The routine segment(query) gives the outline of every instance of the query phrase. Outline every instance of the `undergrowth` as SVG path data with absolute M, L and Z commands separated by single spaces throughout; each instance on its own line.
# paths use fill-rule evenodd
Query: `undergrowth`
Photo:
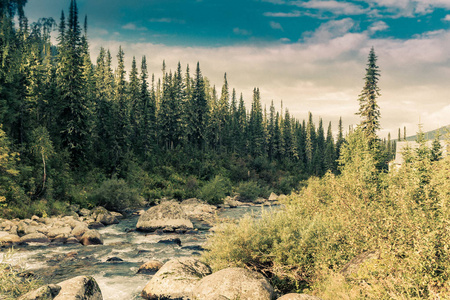
M 209 240 L 204 258 L 216 270 L 232 266 L 246 267 L 263 273 L 271 279 L 272 283 L 281 293 L 294 292 L 305 292 L 314 294 L 325 299 L 450 299 L 450 207 L 450 157 L 433 163 L 426 151 L 410 151 L 408 160 L 400 169 L 387 173 L 377 170 L 375 150 L 369 147 L 360 132 L 356 131 L 341 152 L 341 174 L 337 176 L 329 173 L 321 179 L 313 178 L 309 180 L 307 187 L 287 198 L 283 209 L 263 215 L 260 219 L 245 218 L 236 225 L 231 224 L 222 232 L 218 232 Z M 346 275 L 340 270 L 354 257 L 367 251 L 376 251 L 378 259 L 363 262 L 358 271 Z

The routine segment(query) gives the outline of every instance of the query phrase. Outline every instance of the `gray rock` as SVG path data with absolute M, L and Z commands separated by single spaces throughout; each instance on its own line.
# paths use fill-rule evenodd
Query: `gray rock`
M 78 244 L 79 242 L 79 241 L 76 237 L 72 236 L 69 236 L 66 241 L 66 244 Z
M 86 246 L 89 245 L 96 245 L 103 244 L 103 241 L 100 234 L 95 230 L 87 230 L 80 239 L 80 243 Z
M 20 237 L 17 235 L 7 234 L 9 235 L 7 235 L 0 237 L 0 245 L 10 246 L 15 244 L 20 243 Z
M 51 284 L 49 284 L 41 287 L 35 290 L 31 291 L 24 295 L 18 298 L 18 300 L 50 300 L 57 296 L 61 290 L 61 287 L 57 285 Z
M 195 258 L 178 258 L 170 261 L 163 265 L 147 284 L 142 292 L 141 296 L 146 299 L 188 299 L 194 287 L 202 277 L 211 274 L 211 268 Z
M 88 209 L 85 208 L 81 209 L 78 213 L 80 214 L 78 215 L 85 216 L 89 216 L 91 213 L 92 212 Z
M 158 205 L 147 210 L 144 214 L 140 216 L 136 226 L 137 230 L 146 231 L 154 231 L 158 229 L 163 229 L 167 230 L 171 228 L 174 230 L 183 228 L 186 229 L 193 229 L 193 224 L 188 218 L 186 214 L 180 204 L 176 202 L 172 201 L 165 201 Z
M 96 281 L 92 277 L 88 276 L 79 276 L 62 282 L 57 284 L 61 287 L 61 290 L 54 300 L 77 300 L 75 299 L 84 300 L 103 300 L 102 294 L 100 289 Z
M 71 227 L 67 226 L 68 227 L 53 228 L 48 231 L 47 236 L 51 239 L 61 235 L 64 235 L 69 236 L 72 231 Z
M 314 296 L 306 294 L 303 294 L 292 293 L 284 295 L 283 296 L 277 299 L 278 300 L 321 300 L 321 298 Z
M 193 290 L 192 297 L 198 300 L 220 299 L 221 296 L 226 297 L 228 299 L 239 299 L 270 300 L 273 298 L 274 294 L 273 288 L 265 277 L 259 273 L 242 268 L 227 268 L 207 276 L 200 280 Z
M 50 241 L 48 237 L 41 233 L 30 233 L 32 234 L 28 234 L 21 237 L 20 240 L 21 243 L 49 243 Z
M 97 215 L 96 220 L 96 221 L 101 223 L 106 226 L 106 225 L 110 225 L 119 223 L 118 219 L 113 215 L 109 212 L 105 213 L 101 213 Z
M 72 231 L 71 234 L 77 238 L 81 238 L 85 232 L 89 230 L 88 226 L 86 224 L 82 223 L 81 223 L 75 227 Z
M 155 274 L 163 265 L 161 262 L 157 261 L 150 261 L 140 266 L 137 272 L 139 274 Z

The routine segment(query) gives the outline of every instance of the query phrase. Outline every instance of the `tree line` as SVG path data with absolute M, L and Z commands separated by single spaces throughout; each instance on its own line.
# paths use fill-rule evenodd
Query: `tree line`
M 136 180 L 151 189 L 162 189 L 176 185 L 174 179 L 168 183 L 163 178 L 175 173 L 180 175 L 182 184 L 187 184 L 186 178 L 190 176 L 199 186 L 218 175 L 228 178 L 233 184 L 252 180 L 284 193 L 295 187 L 299 180 L 312 176 L 323 176 L 327 171 L 338 172 L 336 159 L 345 140 L 341 118 L 338 125 L 338 135 L 334 139 L 331 123 L 325 126 L 320 118 L 317 127 L 310 112 L 307 120 L 300 121 L 291 115 L 288 109 L 276 111 L 273 101 L 268 109 L 262 105 L 259 88 L 254 89 L 250 109 L 246 109 L 243 96 L 229 87 L 226 72 L 220 93 L 202 73 L 199 62 L 192 73 L 188 64 L 184 70 L 179 62 L 175 71 L 168 70 L 163 61 L 162 76 L 157 79 L 154 73 L 150 76 L 145 55 L 138 61 L 133 57 L 130 72 L 125 67 L 125 54 L 121 46 L 116 55 L 118 67 L 113 68 L 111 51 L 101 48 L 96 60 L 92 63 L 89 47 L 87 17 L 81 28 L 76 1 L 71 0 L 68 16 L 62 13 L 58 24 L 52 18 L 42 18 L 30 25 L 22 10 L 27 0 L 3 0 L 0 5 L 1 20 L 0 37 L 1 56 L 0 87 L 0 121 L 3 130 L 1 143 L 7 154 L 3 168 L 5 196 L 9 202 L 14 201 L 21 192 L 26 199 L 52 198 L 66 200 L 78 199 L 84 188 L 80 187 L 74 196 L 73 188 L 94 182 L 99 183 L 110 178 L 121 178 L 130 182 Z M 52 44 L 50 37 L 56 27 L 58 32 L 57 45 Z M 17 14 L 18 24 L 13 23 Z M 148 191 L 145 198 L 152 197 Z

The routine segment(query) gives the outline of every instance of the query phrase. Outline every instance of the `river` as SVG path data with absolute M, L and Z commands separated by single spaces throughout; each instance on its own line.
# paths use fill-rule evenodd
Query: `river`
M 198 234 L 168 234 L 160 235 L 143 233 L 129 230 L 135 229 L 138 217 L 134 216 L 122 220 L 117 224 L 98 229 L 103 238 L 104 245 L 84 246 L 80 244 L 65 245 L 37 244 L 16 248 L 10 258 L 2 259 L 9 263 L 22 266 L 25 270 L 41 277 L 44 283 L 57 283 L 79 275 L 91 275 L 99 285 L 105 300 L 123 300 L 142 299 L 139 294 L 151 278 L 151 275 L 135 274 L 143 263 L 153 260 L 165 262 L 173 258 L 188 256 L 201 256 L 202 246 L 211 233 L 200 225 L 203 230 L 198 230 Z M 261 214 L 262 208 L 255 206 L 250 207 L 240 207 L 221 211 L 218 217 L 236 219 L 250 213 L 257 217 Z M 174 244 L 157 243 L 161 240 L 178 237 L 181 241 L 181 245 Z M 111 258 L 120 258 L 121 262 L 107 261 Z M 7 250 L 2 248 L 0 255 L 5 256 Z

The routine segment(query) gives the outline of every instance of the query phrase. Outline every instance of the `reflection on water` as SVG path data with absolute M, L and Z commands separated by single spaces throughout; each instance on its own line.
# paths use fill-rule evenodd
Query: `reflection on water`
M 142 299 L 139 295 L 144 287 L 150 279 L 152 275 L 136 274 L 139 267 L 144 263 L 151 260 L 156 260 L 164 262 L 177 257 L 201 255 L 201 246 L 206 240 L 210 233 L 205 230 L 199 230 L 197 234 L 169 234 L 159 235 L 142 233 L 128 230 L 135 228 L 138 218 L 134 216 L 123 220 L 118 224 L 112 225 L 98 230 L 103 237 L 104 245 L 84 246 L 80 244 L 70 245 L 30 245 L 26 247 L 16 248 L 14 254 L 10 259 L 9 263 L 22 266 L 27 270 L 42 277 L 44 283 L 57 283 L 70 278 L 81 275 L 90 275 L 98 282 L 105 300 Z M 261 207 L 240 207 L 219 212 L 219 217 L 237 219 L 249 213 L 257 217 L 261 214 Z M 181 245 L 157 243 L 166 238 L 177 238 L 181 239 Z M 111 257 L 121 258 L 122 262 L 106 262 Z M 2 248 L 0 255 L 5 255 L 7 250 Z

